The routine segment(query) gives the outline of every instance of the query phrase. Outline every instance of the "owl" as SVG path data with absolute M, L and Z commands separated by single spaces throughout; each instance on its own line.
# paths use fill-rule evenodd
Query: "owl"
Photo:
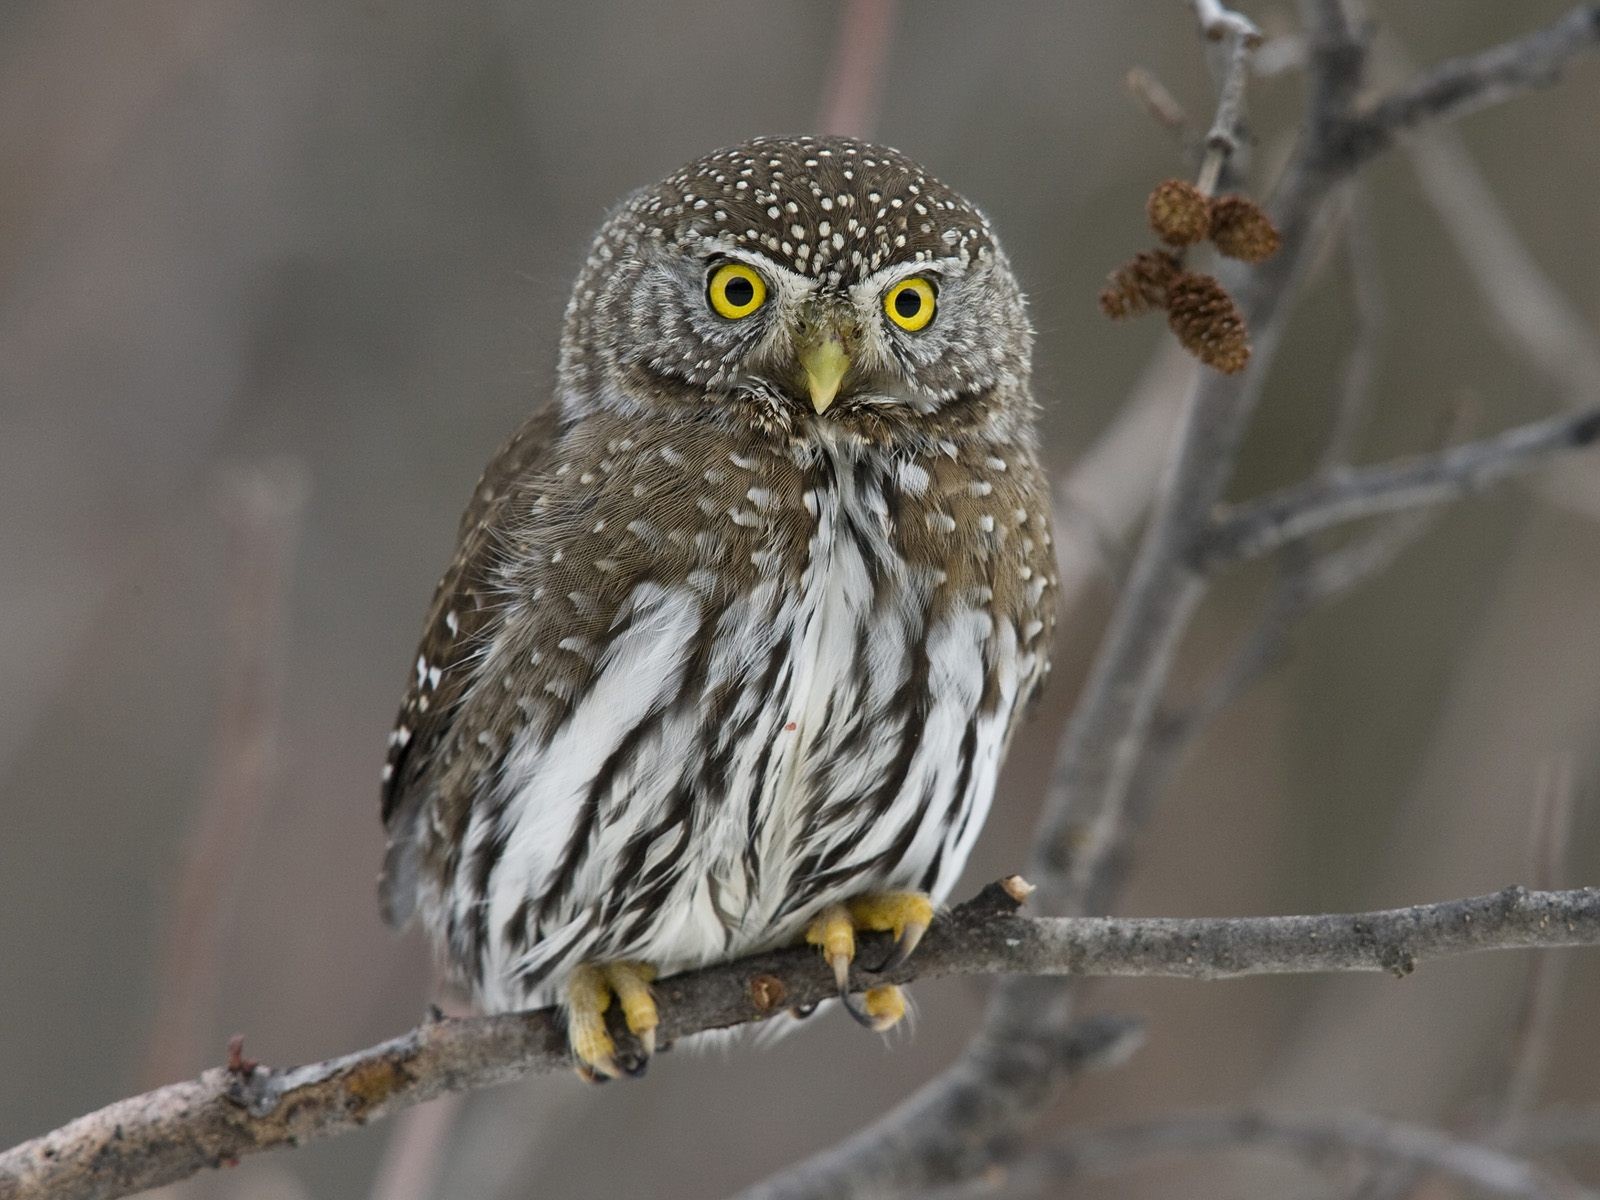
M 896 965 L 910 954 L 960 873 L 989 810 L 1002 760 L 1019 718 L 1047 671 L 1055 588 L 1047 487 L 1037 457 L 1025 299 L 985 216 L 899 151 L 841 138 L 761 138 L 706 156 L 627 199 L 600 228 L 567 308 L 554 390 L 492 459 L 461 522 L 456 553 L 436 592 L 382 775 L 388 849 L 379 891 L 387 920 L 398 926 L 419 917 L 456 977 L 489 1012 L 562 1003 L 576 1066 L 592 1079 L 642 1071 L 655 1045 L 654 977 L 804 940 L 820 948 L 850 1014 L 881 1031 L 905 1014 L 905 996 L 891 985 L 852 995 L 848 977 L 859 931 L 892 933 Z M 622 1011 L 615 1038 L 605 1016 L 614 1000 Z

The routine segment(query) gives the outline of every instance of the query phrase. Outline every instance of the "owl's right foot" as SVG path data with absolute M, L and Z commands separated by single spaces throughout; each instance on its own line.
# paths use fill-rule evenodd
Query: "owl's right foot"
M 898 966 L 908 958 L 933 920 L 933 905 L 928 896 L 919 892 L 872 893 L 824 909 L 807 928 L 806 941 L 819 947 L 833 971 L 838 986 L 840 1001 L 856 1021 L 880 1033 L 889 1030 L 903 1018 L 908 1008 L 902 988 L 892 985 L 871 988 L 858 1001 L 850 992 L 848 984 L 849 970 L 856 952 L 855 937 L 857 931 L 893 933 L 895 944 L 888 959 L 874 970 L 883 971 Z
M 601 1082 L 625 1074 L 643 1076 L 655 1048 L 658 1011 L 649 987 L 657 972 L 646 963 L 620 962 L 602 964 L 584 963 L 575 969 L 567 985 L 568 1037 L 579 1075 L 592 1082 Z M 626 1026 L 638 1041 L 640 1053 L 619 1058 L 616 1045 L 606 1025 L 605 1017 L 614 996 L 620 1002 Z

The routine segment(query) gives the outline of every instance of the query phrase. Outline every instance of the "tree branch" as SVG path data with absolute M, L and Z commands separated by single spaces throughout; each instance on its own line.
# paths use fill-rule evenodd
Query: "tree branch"
M 1399 134 L 1424 123 L 1452 120 L 1555 82 L 1568 61 L 1580 53 L 1600 45 L 1600 4 L 1581 4 L 1553 24 L 1476 54 L 1455 58 L 1433 67 L 1350 122 L 1346 128 L 1343 149 L 1354 165 L 1389 147 Z
M 1254 336 L 1251 368 L 1235 377 L 1205 373 L 1188 399 L 1150 524 L 1114 617 L 1060 746 L 1029 871 L 1038 873 L 1046 902 L 1069 912 L 1105 912 L 1126 870 L 1127 848 L 1154 804 L 1141 787 L 1158 706 L 1181 637 L 1207 586 L 1192 557 L 1209 532 L 1209 517 L 1228 483 L 1246 426 L 1259 400 L 1293 300 L 1317 243 L 1328 192 L 1381 147 L 1351 140 L 1352 107 L 1364 74 L 1365 46 L 1339 0 L 1303 0 L 1312 90 L 1300 149 L 1270 207 L 1283 239 L 1280 254 L 1251 270 L 1228 269 L 1228 284 Z M 740 1200 L 791 1200 L 916 1194 L 981 1172 L 1055 1093 L 1052 1061 L 1036 1047 L 1070 1015 L 1071 993 L 1047 980 L 1021 978 L 999 989 L 977 1039 L 949 1069 L 880 1120 L 846 1142 L 743 1193 Z
M 1207 569 L 1228 561 L 1261 556 L 1290 542 L 1350 521 L 1459 498 L 1518 471 L 1555 452 L 1592 446 L 1600 437 L 1600 408 L 1600 404 L 1574 413 L 1524 425 L 1497 435 L 1400 462 L 1361 469 L 1291 487 L 1224 512 L 1200 547 L 1199 564 Z
M 433 1021 L 374 1047 L 324 1062 L 277 1070 L 253 1064 L 211 1069 L 199 1077 L 119 1102 L 0 1155 L 0 1200 L 105 1200 L 175 1181 L 250 1154 L 340 1134 L 419 1102 L 569 1065 L 564 1027 L 557 1009 Z M 938 922 L 908 964 L 880 976 L 858 971 L 861 986 L 953 975 L 1002 974 L 1167 977 L 1212 980 L 1250 975 L 1347 971 L 1409 973 L 1419 961 L 1491 949 L 1600 945 L 1600 888 L 1535 893 L 1516 886 L 1487 896 L 1364 914 L 1205 919 L 1033 918 L 1015 915 L 1016 897 L 1025 894 L 1014 879 L 991 887 Z M 815 1005 L 834 994 L 830 975 L 813 950 L 798 946 L 658 981 L 664 1041 L 765 1020 L 795 1005 Z M 1124 1026 L 1098 1044 L 1107 1055 L 1123 1044 Z
M 1296 1116 L 1248 1111 L 1180 1114 L 1106 1129 L 1078 1131 L 998 1173 L 998 1187 L 970 1186 L 948 1198 L 1053 1194 L 1067 1179 L 1120 1174 L 1160 1157 L 1217 1153 L 1246 1149 L 1270 1149 L 1286 1152 L 1317 1166 L 1349 1156 L 1442 1173 L 1492 1194 L 1536 1200 L 1596 1200 L 1594 1191 L 1562 1184 L 1529 1162 L 1499 1149 L 1432 1129 L 1360 1113 Z

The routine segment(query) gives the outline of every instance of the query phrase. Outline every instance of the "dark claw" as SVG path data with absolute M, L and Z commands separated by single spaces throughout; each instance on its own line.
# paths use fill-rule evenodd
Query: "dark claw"
M 841 992 L 839 996 L 840 1001 L 846 1010 L 856 1022 L 866 1028 L 876 1031 L 876 1025 L 873 1017 L 866 1012 L 857 998 L 846 992 Z
M 916 943 L 903 937 L 892 946 L 888 955 L 878 966 L 868 969 L 871 974 L 881 974 L 894 970 L 906 962 L 915 948 Z
M 886 959 L 877 967 L 871 970 L 874 975 L 894 970 L 905 963 L 920 943 L 927 927 L 919 925 L 909 925 L 894 945 Z
M 650 1056 L 639 1054 L 629 1054 L 619 1057 L 619 1064 L 626 1075 L 632 1078 L 641 1078 L 646 1075 L 650 1061 Z
M 809 1004 L 792 1006 L 788 1011 L 790 1016 L 798 1020 L 802 1020 L 812 1015 L 816 1010 L 818 1006 L 815 1002 Z

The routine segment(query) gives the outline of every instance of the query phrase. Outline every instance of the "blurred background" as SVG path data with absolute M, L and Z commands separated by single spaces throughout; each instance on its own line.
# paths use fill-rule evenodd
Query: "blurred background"
M 407 1029 L 437 994 L 421 940 L 391 935 L 376 915 L 377 770 L 426 605 L 479 467 L 549 386 L 566 290 L 608 205 L 700 153 L 756 133 L 815 130 L 838 101 L 842 4 L 820 0 L 587 1 L 13 0 L 0 9 L 0 1145 L 22 1140 L 117 1096 L 221 1062 L 229 1033 L 273 1065 L 323 1058 Z M 1187 761 L 1143 843 L 1125 912 L 1172 915 L 1348 910 L 1478 894 L 1522 878 L 1541 774 L 1570 770 L 1578 799 L 1564 884 L 1600 883 L 1600 468 L 1592 457 L 1455 506 L 1390 570 L 1298 627 L 1289 656 L 1218 721 Z M 1211 88 L 1188 5 L 1081 0 L 984 5 L 918 0 L 888 9 L 882 69 L 854 116 L 988 209 L 1033 300 L 1046 458 L 1062 474 L 1119 414 L 1165 336 L 1159 322 L 1109 327 L 1093 302 L 1106 270 L 1148 242 L 1141 205 L 1153 182 L 1192 168 L 1123 84 L 1130 66 L 1146 66 L 1204 124 Z M 915 1031 L 882 1044 L 835 1013 L 771 1048 L 667 1055 L 644 1083 L 591 1089 L 562 1074 L 486 1093 L 173 1189 L 183 1197 L 708 1196 L 731 1191 L 853 1131 L 940 1069 L 977 1024 L 986 987 L 957 979 L 918 986 Z M 1094 1006 L 1147 1017 L 1150 1042 L 1124 1069 L 1080 1080 L 1051 1120 L 1062 1127 L 1195 1105 L 1356 1106 L 1442 1124 L 1464 1114 L 1500 1068 L 1529 960 L 1505 955 L 1429 964 L 1414 978 L 1264 979 L 1224 984 L 1124 981 L 1095 990 Z M 1453 409 L 1482 433 L 1558 410 L 1563 347 L 1543 372 L 1509 345 L 1403 154 L 1368 171 L 1368 216 L 1387 307 L 1361 461 L 1430 447 Z M 1600 338 L 1600 66 L 1580 60 L 1560 85 L 1469 119 L 1459 131 L 1518 235 L 1586 330 Z M 1294 481 L 1317 463 L 1354 322 L 1346 269 L 1333 254 L 1305 291 L 1234 487 L 1239 496 Z M 1048 703 L 1020 737 L 963 892 L 1021 865 L 1055 739 L 1115 592 L 1118 553 L 1069 615 Z M 1384 31 L 1421 62 L 1481 47 L 1557 17 L 1566 0 L 1390 2 L 1371 6 Z M 1600 960 L 1572 954 L 1541 1100 L 1595 1100 Z M 1163 1166 L 1072 1193 L 1152 1197 L 1206 1178 L 1208 1195 L 1333 1194 L 1333 1184 L 1274 1161 Z M 1255 621 L 1269 568 L 1230 574 L 1195 625 L 1173 686 L 1191 694 Z M 1252 84 L 1255 188 L 1268 186 L 1300 114 L 1301 78 L 1290 70 Z M 1244 5 L 1271 32 L 1293 31 L 1292 5 Z

